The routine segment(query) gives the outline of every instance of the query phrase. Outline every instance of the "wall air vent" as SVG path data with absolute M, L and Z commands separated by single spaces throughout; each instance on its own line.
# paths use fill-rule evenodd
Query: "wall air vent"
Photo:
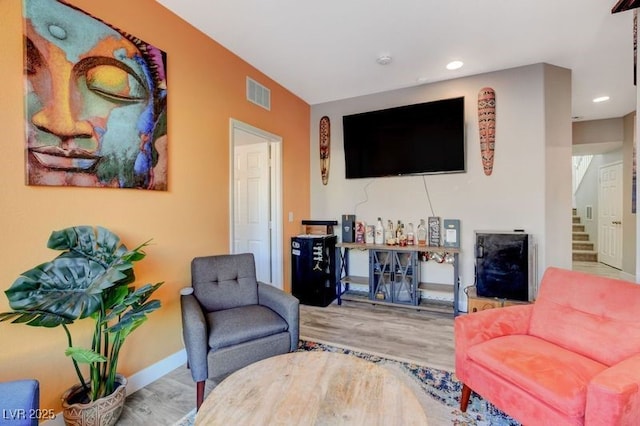
M 247 76 L 246 80 L 247 100 L 260 106 L 266 109 L 266 110 L 270 110 L 270 90 Z

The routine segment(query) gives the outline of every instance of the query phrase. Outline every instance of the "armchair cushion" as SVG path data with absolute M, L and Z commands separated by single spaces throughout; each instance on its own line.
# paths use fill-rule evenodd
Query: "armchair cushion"
M 258 303 L 257 283 L 254 256 L 250 253 L 199 257 L 192 260 L 192 285 L 194 289 L 194 294 L 205 311 L 214 311 L 248 305 L 253 305 Z
M 552 285 L 541 286 L 532 315 L 529 333 L 607 365 L 612 365 L 640 352 L 640 330 L 638 316 L 640 309 L 639 287 L 628 282 L 609 278 L 591 276 L 574 272 L 568 274 L 559 268 L 548 268 L 543 279 Z
M 258 305 L 252 305 L 211 312 L 205 315 L 209 329 L 209 335 L 208 340 L 210 349 L 215 350 L 276 334 L 286 331 L 288 327 L 287 322 L 275 312 L 266 307 Z
M 570 417 L 584 417 L 588 383 L 597 375 L 608 367 L 607 366 L 533 336 L 521 335 L 513 335 L 493 339 L 469 349 L 469 358 L 474 362 L 522 389 L 526 389 L 531 395 Z

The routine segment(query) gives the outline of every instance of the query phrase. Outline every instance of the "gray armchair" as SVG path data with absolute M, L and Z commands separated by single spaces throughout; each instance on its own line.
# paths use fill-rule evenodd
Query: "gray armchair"
M 190 370 L 196 385 L 196 405 L 198 410 L 203 402 L 206 378 L 219 379 L 237 370 L 262 359 L 296 350 L 299 337 L 299 301 L 294 297 L 270 285 L 257 281 L 253 253 L 200 257 L 194 258 L 191 265 L 192 291 L 181 291 L 181 301 L 183 336 Z

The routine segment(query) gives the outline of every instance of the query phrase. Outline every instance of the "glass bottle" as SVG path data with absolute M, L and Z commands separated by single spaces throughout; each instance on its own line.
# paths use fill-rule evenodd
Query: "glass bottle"
M 375 227 L 374 242 L 375 244 L 380 245 L 384 243 L 384 230 L 381 218 L 379 216 Z
M 415 239 L 414 228 L 412 223 L 408 223 L 407 228 L 406 236 L 407 238 L 407 245 L 411 246 L 415 244 Z
M 427 235 L 427 231 L 426 224 L 424 219 L 420 219 L 420 223 L 417 228 L 417 241 L 419 246 L 426 246 Z
M 393 222 L 390 220 L 387 221 L 387 226 L 385 232 L 386 243 L 390 245 L 394 245 L 395 243 L 395 230 L 394 232 Z

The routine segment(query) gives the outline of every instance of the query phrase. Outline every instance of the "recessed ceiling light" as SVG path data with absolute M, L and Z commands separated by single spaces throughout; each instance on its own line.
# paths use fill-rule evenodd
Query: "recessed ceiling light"
M 447 64 L 446 67 L 449 70 L 455 70 L 460 68 L 465 64 L 461 61 L 457 60 L 455 61 L 453 61 Z
M 611 98 L 608 96 L 603 96 L 595 98 L 593 100 L 594 103 L 598 103 L 607 101 Z

